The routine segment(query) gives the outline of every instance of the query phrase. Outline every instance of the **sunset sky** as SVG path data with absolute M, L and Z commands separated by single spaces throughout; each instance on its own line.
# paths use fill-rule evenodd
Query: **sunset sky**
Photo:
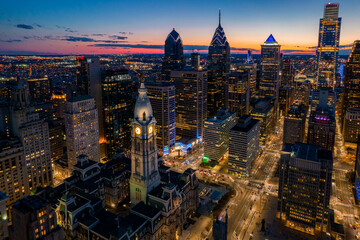
M 177 1 L 173 0 L 104 0 L 100 1 L 90 0 L 85 1 L 81 0 L 55 0 L 35 1 L 2 1 L 0 12 L 0 54 L 108 54 L 131 53 L 162 53 L 165 39 L 173 27 L 178 31 L 188 52 L 197 48 L 201 52 L 207 52 L 207 48 L 218 24 L 218 8 L 222 10 L 222 24 L 233 52 L 243 53 L 245 49 L 259 50 L 261 45 L 269 35 L 273 34 L 285 53 L 313 53 L 318 40 L 319 19 L 323 16 L 324 5 L 328 1 L 318 0 L 238 0 L 234 1 L 226 0 L 190 0 Z M 342 17 L 341 40 L 341 53 L 346 53 L 354 40 L 360 39 L 360 0 L 340 0 L 340 17 Z

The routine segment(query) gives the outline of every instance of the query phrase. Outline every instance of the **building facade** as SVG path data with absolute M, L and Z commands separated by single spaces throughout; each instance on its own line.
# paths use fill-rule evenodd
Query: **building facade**
M 302 104 L 300 102 L 296 102 L 296 103 L 292 105 L 290 109 L 287 113 L 284 120 L 283 141 L 284 144 L 296 144 L 294 143 L 299 142 L 301 143 L 305 141 L 305 128 L 307 108 Z
M 157 145 L 160 152 L 169 151 L 175 147 L 176 137 L 176 128 L 175 99 L 175 85 L 163 83 L 156 83 L 152 84 L 146 84 L 147 92 L 149 99 L 150 99 L 154 115 L 157 121 L 156 125 L 157 139 Z
M 285 226 L 314 235 L 318 232 L 327 232 L 327 227 L 332 178 L 333 162 L 332 151 L 325 150 L 318 146 L 297 143 L 295 144 L 286 144 L 283 149 L 280 160 L 279 190 L 278 195 L 278 217 L 281 219 Z
M 207 71 L 198 71 L 187 70 L 183 71 L 171 71 L 171 80 L 175 83 L 176 95 L 175 99 L 176 109 L 176 135 L 180 137 L 195 138 L 203 138 L 204 134 L 204 123 L 207 118 Z
M 336 80 L 336 75 L 338 68 L 338 55 L 340 38 L 341 18 L 338 17 L 339 13 L 339 3 L 329 3 L 325 5 L 324 12 L 324 17 L 320 20 L 318 45 L 316 55 L 317 66 L 316 73 L 316 82 L 318 86 L 323 86 L 334 87 Z
M 204 130 L 204 140 L 205 144 L 204 151 L 204 156 L 209 158 L 213 162 L 218 162 L 222 160 L 229 151 L 229 135 L 230 129 L 234 127 L 236 123 L 236 112 L 230 112 L 226 109 L 222 109 L 214 116 L 209 118 L 205 121 Z
M 346 142 L 350 142 L 357 143 L 358 141 L 358 136 L 360 133 L 360 107 L 356 107 L 352 108 L 348 108 L 345 115 L 344 122 L 344 139 Z
M 259 141 L 262 146 L 266 145 L 266 143 L 271 134 L 275 133 L 274 132 L 275 123 L 274 108 L 270 103 L 271 102 L 264 100 L 262 100 L 256 104 L 254 109 L 252 110 L 250 115 L 255 119 L 260 120 L 260 139 Z
M 42 78 L 31 78 L 27 80 L 30 95 L 33 102 L 39 102 L 37 103 L 45 102 L 49 102 L 51 98 L 52 90 L 52 83 L 50 78 L 46 77 Z
M 260 121 L 255 119 L 248 115 L 244 115 L 239 118 L 238 122 L 230 131 L 229 157 L 228 164 L 228 168 L 230 173 L 237 174 L 248 174 L 250 171 L 252 162 L 259 156 L 259 151 L 260 125 Z
M 221 25 L 221 14 L 219 10 L 219 23 L 216 29 L 209 47 L 208 56 L 208 97 L 207 95 L 208 102 L 207 106 L 208 116 L 212 116 L 216 114 L 222 107 L 227 107 L 227 79 L 230 69 L 230 46 L 227 40 L 224 30 Z
M 98 121 L 98 114 L 97 110 L 95 106 L 94 98 L 86 95 L 81 96 L 73 98 L 69 101 L 67 103 L 65 115 L 65 119 L 66 141 L 67 146 L 68 166 L 70 170 L 76 162 L 77 157 L 82 154 L 86 154 L 92 161 L 100 162 L 99 128 Z
M 233 112 L 236 112 L 237 116 L 245 115 L 249 113 L 250 95 L 251 91 L 251 87 L 250 82 L 251 74 L 249 69 L 242 69 L 244 70 L 231 71 L 228 78 L 228 109 Z

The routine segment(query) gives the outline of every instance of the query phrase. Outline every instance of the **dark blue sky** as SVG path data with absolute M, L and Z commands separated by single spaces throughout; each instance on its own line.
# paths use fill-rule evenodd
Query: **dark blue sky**
M 105 0 L 101 1 L 90 0 L 86 1 L 73 0 L 53 1 L 3 1 L 0 10 L 0 52 L 7 52 L 26 51 L 68 54 L 140 52 L 158 52 L 162 50 L 141 45 L 162 45 L 167 35 L 174 26 L 180 34 L 185 45 L 208 45 L 218 23 L 218 9 L 222 8 L 222 24 L 231 46 L 239 49 L 246 48 L 259 49 L 262 42 L 272 33 L 285 50 L 309 51 L 309 47 L 317 46 L 319 20 L 323 14 L 324 5 L 328 1 L 318 0 L 304 0 L 300 1 L 288 0 L 243 0 L 231 1 L 227 0 L 219 1 L 208 0 L 196 1 L 161 1 L 125 0 L 109 1 Z M 348 45 L 360 37 L 360 0 L 342 0 L 340 4 L 340 16 L 342 17 L 341 44 Z M 140 44 L 135 48 L 131 47 L 132 44 Z

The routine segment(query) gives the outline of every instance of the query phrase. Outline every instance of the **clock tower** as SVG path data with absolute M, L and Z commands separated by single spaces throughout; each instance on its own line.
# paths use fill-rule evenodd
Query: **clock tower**
M 160 184 L 160 177 L 158 169 L 158 151 L 156 143 L 156 132 L 155 127 L 156 121 L 153 115 L 152 107 L 151 106 L 144 83 L 141 83 L 139 90 L 139 94 L 135 105 L 134 118 L 131 123 L 132 127 L 131 167 L 130 190 L 130 199 L 132 204 L 136 204 L 142 201 L 145 203 L 147 202 L 147 194 Z

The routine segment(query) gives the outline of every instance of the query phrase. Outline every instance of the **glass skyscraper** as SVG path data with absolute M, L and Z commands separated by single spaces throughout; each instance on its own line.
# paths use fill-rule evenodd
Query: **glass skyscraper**
M 316 80 L 318 86 L 327 86 L 332 87 L 335 85 L 337 69 L 338 69 L 338 63 L 337 61 L 338 57 L 340 34 L 341 22 L 341 18 L 338 17 L 339 9 L 339 3 L 329 3 L 325 5 L 324 13 L 324 17 L 320 19 L 319 34 L 318 46 L 317 51 L 317 63 Z
M 215 31 L 213 38 L 209 47 L 208 60 L 208 116 L 210 117 L 216 114 L 223 106 L 227 107 L 226 98 L 227 88 L 227 79 L 230 68 L 230 47 L 227 41 L 224 30 L 221 25 L 221 16 L 219 11 L 219 24 Z

